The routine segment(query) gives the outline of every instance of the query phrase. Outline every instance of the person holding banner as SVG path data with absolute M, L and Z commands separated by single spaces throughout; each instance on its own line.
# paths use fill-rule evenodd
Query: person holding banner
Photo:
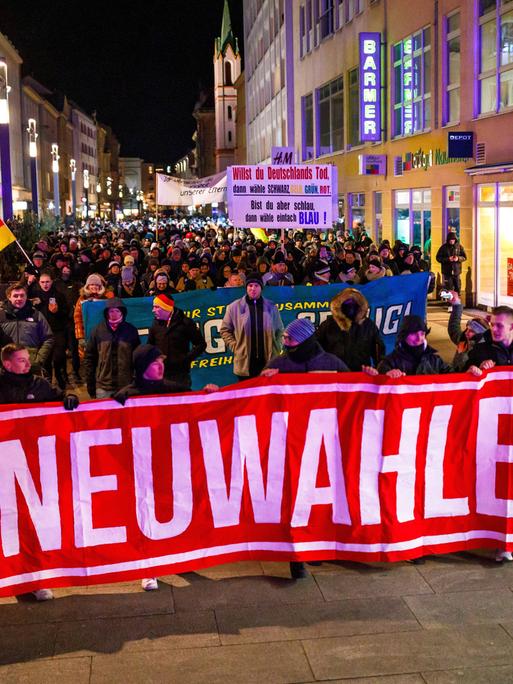
M 34 374 L 31 370 L 31 363 L 29 351 L 24 345 L 11 343 L 3 346 L 0 356 L 2 365 L 0 373 L 0 403 L 5 404 L 33 404 L 47 402 L 63 401 L 63 408 L 71 411 L 79 406 L 79 398 L 73 394 L 66 394 L 60 389 L 55 388 L 45 379 Z M 37 601 L 46 601 L 54 598 L 52 590 L 43 588 L 32 592 Z
M 258 274 L 249 274 L 246 280 L 246 295 L 228 305 L 223 321 L 220 332 L 225 344 L 234 353 L 234 373 L 241 381 L 258 376 L 269 360 L 280 352 L 283 329 L 283 325 L 277 305 L 262 296 L 262 281 Z
M 324 351 L 315 337 L 315 328 L 308 318 L 301 319 L 297 318 L 288 325 L 283 334 L 283 353 L 271 359 L 266 366 L 261 375 L 265 377 L 271 377 L 278 373 L 329 372 L 348 372 L 349 369 L 346 364 L 334 355 Z M 300 579 L 306 577 L 307 573 L 303 562 L 291 561 L 290 566 L 291 578 Z
M 360 372 L 363 366 L 377 366 L 383 355 L 385 347 L 375 323 L 368 317 L 369 307 L 368 302 L 361 292 L 353 288 L 347 288 L 337 293 L 330 303 L 331 316 L 326 319 L 319 327 L 317 331 L 317 338 L 324 350 L 335 355 L 345 363 L 351 371 Z

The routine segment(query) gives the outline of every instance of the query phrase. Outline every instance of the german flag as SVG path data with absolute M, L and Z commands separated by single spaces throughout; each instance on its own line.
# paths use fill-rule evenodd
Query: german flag
M 0 252 L 7 247 L 7 246 L 16 241 L 16 237 L 2 219 L 0 219 Z

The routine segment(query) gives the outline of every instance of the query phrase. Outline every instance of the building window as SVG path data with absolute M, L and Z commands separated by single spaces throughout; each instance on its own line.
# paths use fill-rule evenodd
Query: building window
M 228 131 L 228 142 L 232 143 L 232 132 L 230 131 Z
M 233 107 L 229 106 L 227 108 L 227 114 L 228 120 L 232 120 L 232 108 Z
M 344 130 L 343 121 L 343 79 L 340 77 L 316 90 L 317 100 L 316 112 L 318 124 L 317 156 L 331 153 L 343 149 Z
M 305 14 L 305 7 L 301 5 L 300 10 L 299 20 L 300 38 L 300 58 L 303 58 L 307 51 L 306 31 Z
M 349 143 L 351 147 L 361 144 L 360 137 L 360 107 L 359 84 L 359 71 L 357 67 L 349 72 L 349 91 L 348 95 L 349 101 Z
M 333 0 L 320 0 L 321 4 L 321 11 L 319 19 L 320 27 L 320 39 L 322 40 L 329 36 L 333 33 L 334 21 L 333 23 L 334 15 Z
M 302 161 L 313 159 L 314 155 L 314 143 L 313 139 L 314 135 L 313 112 L 313 98 L 312 94 L 302 97 Z
M 394 230 L 395 238 L 408 245 L 417 245 L 421 247 L 425 259 L 430 265 L 431 243 L 431 189 L 414 189 L 412 190 L 398 190 L 394 192 Z
M 228 61 L 226 61 L 224 66 L 225 70 L 225 80 L 224 85 L 231 86 L 232 84 L 232 74 L 231 63 Z
M 337 0 L 336 28 L 342 27 L 345 23 L 345 12 L 346 8 L 345 4 L 345 0 Z
M 431 61 L 430 28 L 428 27 L 394 44 L 392 49 L 393 53 L 393 109 L 392 126 L 393 136 L 406 136 L 430 128 L 431 122 Z
M 311 51 L 313 44 L 313 32 L 312 9 L 312 0 L 307 0 L 306 3 L 306 51 L 309 52 Z
M 513 2 L 509 0 L 479 0 L 479 64 L 478 87 L 478 114 L 496 113 L 502 110 L 513 106 Z
M 444 124 L 460 122 L 460 75 L 461 51 L 460 12 L 457 12 L 445 18 L 445 40 L 444 44 L 445 48 L 444 81 L 445 96 L 444 105 Z
M 349 223 L 351 233 L 358 239 L 365 228 L 365 193 L 348 193 Z
M 347 21 L 351 21 L 353 17 L 360 13 L 362 9 L 363 0 L 346 0 L 347 14 Z
M 382 201 L 382 192 L 378 191 L 374 193 L 374 241 L 378 246 L 382 241 L 383 216 Z
M 444 226 L 444 240 L 447 236 L 448 232 L 455 232 L 459 240 L 460 234 L 460 186 L 446 186 L 444 196 L 445 217 Z

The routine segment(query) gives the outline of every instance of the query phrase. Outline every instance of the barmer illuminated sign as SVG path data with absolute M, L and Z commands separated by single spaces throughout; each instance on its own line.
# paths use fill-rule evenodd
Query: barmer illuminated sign
M 362 142 L 381 140 L 381 34 L 374 32 L 361 32 L 359 36 L 360 84 L 360 138 Z

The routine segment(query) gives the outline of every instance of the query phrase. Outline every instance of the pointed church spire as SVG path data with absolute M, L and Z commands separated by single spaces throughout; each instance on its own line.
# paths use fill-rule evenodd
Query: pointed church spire
M 219 47 L 219 51 L 224 53 L 227 46 L 231 45 L 235 54 L 238 54 L 238 40 L 234 37 L 232 29 L 230 12 L 229 7 L 228 0 L 224 0 L 224 5 L 221 32 L 221 36 L 218 43 Z

